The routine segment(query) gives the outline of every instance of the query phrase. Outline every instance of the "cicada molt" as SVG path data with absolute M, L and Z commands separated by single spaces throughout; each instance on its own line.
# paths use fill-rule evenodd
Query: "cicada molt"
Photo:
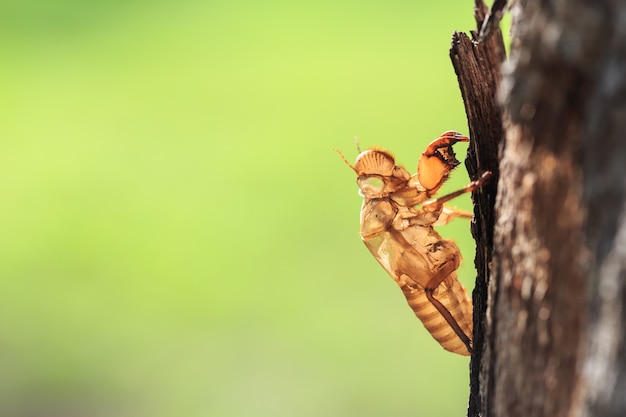
M 402 166 L 396 165 L 394 156 L 389 152 L 380 148 L 367 149 L 359 154 L 354 165 L 344 160 L 356 173 L 360 194 L 364 197 L 360 219 L 360 234 L 364 243 L 377 260 L 400 287 L 410 306 L 429 332 L 446 350 L 463 355 L 469 355 L 472 350 L 472 305 L 466 289 L 459 281 L 456 273 L 461 261 L 461 255 L 458 247 L 453 241 L 442 238 L 433 227 L 446 224 L 456 217 L 471 218 L 471 213 L 444 206 L 447 201 L 483 185 L 492 174 L 488 172 L 462 189 L 438 198 L 432 198 L 445 182 L 450 172 L 459 164 L 452 146 L 458 142 L 468 142 L 468 138 L 455 131 L 447 131 L 428 145 L 419 160 L 416 174 L 412 175 Z

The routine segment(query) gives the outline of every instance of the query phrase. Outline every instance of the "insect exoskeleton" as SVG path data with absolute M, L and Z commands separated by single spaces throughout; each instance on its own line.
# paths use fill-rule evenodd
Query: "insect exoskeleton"
M 361 210 L 360 235 L 367 248 L 400 287 L 410 306 L 429 332 L 446 350 L 463 355 L 469 355 L 472 349 L 472 305 L 466 290 L 459 281 L 456 273 L 461 261 L 460 251 L 454 242 L 442 238 L 432 227 L 445 224 L 457 217 L 471 218 L 472 214 L 443 205 L 449 200 L 483 185 L 491 177 L 489 172 L 462 189 L 435 199 L 431 199 L 441 187 L 450 173 L 459 163 L 452 147 L 456 142 L 470 140 L 456 131 L 447 131 L 428 145 L 419 159 L 417 173 L 413 176 L 404 168 L 396 164 L 394 156 L 388 151 L 381 148 L 373 148 L 360 152 L 353 166 L 344 160 L 356 174 L 360 193 L 364 198 Z

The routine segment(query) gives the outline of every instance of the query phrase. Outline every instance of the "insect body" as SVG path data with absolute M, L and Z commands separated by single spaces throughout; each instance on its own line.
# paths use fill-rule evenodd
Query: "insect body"
M 458 280 L 456 272 L 461 262 L 460 251 L 454 242 L 443 239 L 432 227 L 442 225 L 457 217 L 471 218 L 472 214 L 443 206 L 447 201 L 484 184 L 490 176 L 489 172 L 460 190 L 436 199 L 428 200 L 441 188 L 451 170 L 458 165 L 452 146 L 459 141 L 469 141 L 458 132 L 448 131 L 432 142 L 422 154 L 419 161 L 417 174 L 412 175 L 403 167 L 396 165 L 392 154 L 380 148 L 373 148 L 360 153 L 353 166 L 346 162 L 357 174 L 357 183 L 364 198 L 361 211 L 360 232 L 362 239 L 369 250 L 400 287 L 410 306 L 429 332 L 446 350 L 463 355 L 468 355 L 472 348 L 470 337 L 472 333 L 472 306 L 466 290 Z

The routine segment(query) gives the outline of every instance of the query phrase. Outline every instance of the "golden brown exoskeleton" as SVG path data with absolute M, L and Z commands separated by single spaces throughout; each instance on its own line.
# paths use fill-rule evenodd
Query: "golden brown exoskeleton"
M 446 350 L 468 356 L 472 349 L 472 305 L 465 288 L 458 280 L 456 272 L 461 262 L 461 254 L 456 244 L 450 240 L 443 239 L 432 227 L 447 223 L 456 217 L 472 218 L 472 214 L 444 206 L 445 202 L 483 185 L 490 178 L 491 172 L 484 173 L 480 179 L 457 191 L 436 199 L 429 200 L 442 186 L 451 170 L 459 164 L 452 147 L 457 142 L 470 140 L 456 131 L 447 131 L 428 145 L 419 160 L 417 173 L 413 176 L 404 168 L 395 164 L 395 159 L 391 153 L 378 147 L 359 153 L 354 166 L 345 161 L 357 174 L 357 183 L 364 198 L 361 211 L 360 232 L 362 240 L 374 256 L 400 287 L 410 306 L 429 332 Z

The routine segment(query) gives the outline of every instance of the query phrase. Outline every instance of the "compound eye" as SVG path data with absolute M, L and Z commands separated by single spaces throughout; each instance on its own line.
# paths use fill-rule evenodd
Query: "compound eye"
M 370 198 L 377 198 L 382 196 L 385 186 L 384 181 L 381 176 L 375 175 L 370 175 L 366 176 L 358 177 L 357 182 L 363 196 Z

